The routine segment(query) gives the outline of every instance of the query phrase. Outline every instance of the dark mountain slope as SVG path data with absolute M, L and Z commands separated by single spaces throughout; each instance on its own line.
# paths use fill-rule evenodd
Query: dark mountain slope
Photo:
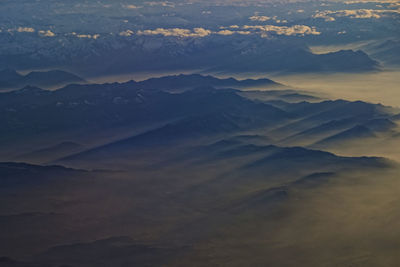
M 240 109 L 241 104 L 261 106 L 236 95 L 234 91 L 218 92 L 199 90 L 182 94 L 170 94 L 160 91 L 144 91 L 128 84 L 114 84 L 99 86 L 94 85 L 82 86 L 71 86 L 57 91 L 51 92 L 33 88 L 28 88 L 10 93 L 0 94 L 0 107 L 2 111 L 0 119 L 3 123 L 0 135 L 13 132 L 22 127 L 27 131 L 20 131 L 21 134 L 31 134 L 43 132 L 71 131 L 77 131 L 83 128 L 87 130 L 134 125 L 138 127 L 158 122 L 166 121 L 195 114 L 200 115 L 208 112 L 212 113 L 230 107 Z
M 66 141 L 58 144 L 27 153 L 25 153 L 15 158 L 16 161 L 30 162 L 33 163 L 45 163 L 71 154 L 76 153 L 84 149 L 84 146 L 77 143 L 73 142 Z
M 385 65 L 394 66 L 400 66 L 400 40 L 398 39 L 391 39 L 384 41 L 380 41 L 369 44 L 363 47 L 371 56 L 371 57 L 380 61 L 384 62 Z
M 67 72 L 59 70 L 55 70 L 40 72 L 35 71 L 29 73 L 25 75 L 22 75 L 13 70 L 5 69 L 7 70 L 0 71 L 0 89 L 12 89 L 21 88 L 29 85 L 32 86 L 47 88 L 64 85 L 72 83 L 85 83 L 86 81 L 82 78 L 74 74 Z
M 223 63 L 211 69 L 211 71 L 252 72 L 273 71 L 280 70 L 286 72 L 341 72 L 346 71 L 353 72 L 370 71 L 379 69 L 379 63 L 371 58 L 363 51 L 344 50 L 323 54 L 314 54 L 305 49 L 293 48 L 289 48 L 286 50 L 278 50 L 273 53 L 270 51 L 264 51 L 262 48 L 257 50 L 253 53 L 249 53 L 245 55 L 237 55 L 224 60 Z
M 255 80 L 253 79 L 239 80 L 232 78 L 221 79 L 211 76 L 206 76 L 198 74 L 194 74 L 188 75 L 180 74 L 182 75 L 167 76 L 159 78 L 151 78 L 140 82 L 139 81 L 137 85 L 147 89 L 168 90 L 181 89 L 185 89 L 197 87 L 203 87 L 210 86 L 218 88 L 222 87 L 237 88 L 264 87 L 275 86 L 281 86 L 281 85 L 269 79 L 259 79 Z
M 262 104 L 255 104 L 246 100 L 243 103 L 240 99 L 229 104 L 228 98 L 223 98 L 221 101 L 227 100 L 214 112 L 210 107 L 209 111 L 202 115 L 190 116 L 174 123 L 171 123 L 157 129 L 146 132 L 142 134 L 92 149 L 70 156 L 59 161 L 65 163 L 76 163 L 101 159 L 126 157 L 130 155 L 134 155 L 143 149 L 158 148 L 165 146 L 170 147 L 187 144 L 190 140 L 195 142 L 226 135 L 261 127 L 270 126 L 288 118 L 288 114 L 280 110 L 270 106 Z M 213 101 L 218 100 L 216 96 Z M 209 103 L 202 103 L 205 105 Z
M 6 162 L 0 162 L 0 183 L 1 187 L 18 186 L 38 185 L 50 179 L 54 179 L 55 180 L 70 177 L 74 175 L 82 174 L 86 172 L 82 170 L 77 170 L 56 165 L 48 166 L 44 166 L 28 164 L 24 163 Z
M 376 137 L 376 136 L 373 131 L 368 128 L 365 126 L 361 125 L 357 125 L 352 128 L 332 136 L 319 141 L 312 146 L 315 147 L 323 147 L 335 145 L 344 144 L 347 142 L 356 141 L 360 141 L 360 139 L 365 138 L 371 138 Z
M 373 104 L 360 101 L 356 101 L 352 102 L 343 100 L 337 100 L 333 101 L 325 101 L 317 103 L 312 103 L 304 102 L 290 105 L 281 108 L 299 118 L 293 122 L 282 126 L 274 130 L 272 134 L 281 136 L 282 139 L 292 136 L 319 126 L 332 121 L 340 121 L 344 122 L 348 121 L 352 121 L 354 126 L 358 124 L 363 124 L 371 120 L 381 118 L 390 117 L 393 111 L 379 104 Z

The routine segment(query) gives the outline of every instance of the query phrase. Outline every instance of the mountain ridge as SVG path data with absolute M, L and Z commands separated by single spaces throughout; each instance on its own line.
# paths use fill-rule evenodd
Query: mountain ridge
M 24 87 L 28 86 L 39 87 L 51 88 L 52 87 L 65 85 L 71 83 L 86 83 L 87 81 L 80 77 L 74 74 L 64 71 L 59 70 L 39 71 L 33 71 L 23 75 L 14 70 L 10 69 L 5 69 L 0 72 L 0 90 L 11 89 L 15 89 Z

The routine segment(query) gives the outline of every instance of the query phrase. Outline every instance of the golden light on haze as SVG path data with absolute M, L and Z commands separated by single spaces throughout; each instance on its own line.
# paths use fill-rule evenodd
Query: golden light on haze
M 267 263 L 271 266 L 396 266 L 400 259 L 398 252 L 400 233 L 397 226 L 399 218 L 399 196 L 398 192 L 399 182 L 397 170 L 372 172 L 367 176 L 362 171 L 335 176 L 323 185 L 305 190 L 294 188 L 288 191 L 292 198 L 280 206 L 280 212 L 275 213 L 249 212 L 237 217 L 215 238 L 199 244 L 195 253 L 189 255 L 183 262 L 196 262 L 196 260 L 209 258 L 211 262 L 225 262 L 230 260 L 229 266 L 263 266 Z M 236 245 L 239 241 L 241 246 Z
M 257 78 L 270 78 L 275 81 L 296 89 L 299 89 L 314 93 L 323 97 L 336 99 L 357 100 L 365 101 L 373 103 L 380 103 L 386 105 L 400 108 L 400 69 L 393 69 L 379 72 L 365 73 L 333 74 L 326 73 L 322 74 L 277 74 L 273 73 L 267 74 L 219 74 L 211 73 L 211 75 L 221 78 L 233 77 L 238 79 Z M 147 72 L 107 76 L 88 78 L 92 82 L 98 83 L 113 82 L 125 82 L 131 80 L 139 81 L 154 77 L 161 77 L 167 75 L 189 74 L 194 73 L 200 73 L 200 71 L 187 70 L 183 71 L 160 72 L 158 73 L 151 72 Z M 261 91 L 264 88 L 256 88 Z M 265 89 L 270 90 L 270 88 Z
M 379 103 L 395 107 L 400 107 L 400 69 L 394 69 L 380 72 L 367 73 L 335 74 L 311 74 L 275 75 L 269 76 L 274 80 L 281 83 L 312 92 L 317 94 L 326 96 L 327 98 L 365 101 L 373 103 Z

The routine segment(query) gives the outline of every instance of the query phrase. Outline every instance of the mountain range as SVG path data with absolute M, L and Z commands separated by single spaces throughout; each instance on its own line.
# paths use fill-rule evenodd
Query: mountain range
M 381 144 L 397 138 L 399 109 L 360 101 L 328 100 L 317 95 L 291 89 L 267 79 L 253 80 L 222 79 L 195 74 L 170 76 L 142 81 L 102 84 L 72 84 L 52 91 L 29 86 L 22 89 L 0 93 L 0 140 L 1 144 L 0 183 L 0 203 L 12 203 L 0 206 L 0 266 L 161 266 L 191 266 L 198 262 L 212 266 L 226 263 L 225 252 L 237 263 L 245 253 L 253 254 L 261 245 L 262 252 L 250 260 L 255 266 L 276 265 L 288 261 L 281 258 L 288 250 L 303 240 L 284 239 L 285 229 L 302 231 L 328 217 L 310 201 L 336 203 L 339 199 L 359 197 L 352 185 L 362 183 L 362 188 L 369 187 L 367 196 L 377 188 L 366 181 L 383 179 L 397 172 L 398 163 L 375 155 L 362 156 L 351 154 L 333 153 L 334 148 L 346 147 L 353 148 L 355 143 Z M 307 230 L 306 241 L 326 242 L 318 236 L 309 235 Z M 340 201 L 334 211 L 342 215 L 344 206 Z M 247 244 L 236 251 L 237 239 Z M 302 260 L 302 254 L 295 253 L 294 258 Z M 374 198 L 364 204 L 376 203 Z
M 87 83 L 84 79 L 77 76 L 68 72 L 63 71 L 59 70 L 43 71 L 35 71 L 22 75 L 14 70 L 9 69 L 5 69 L 0 71 L 0 90 L 13 89 L 18 89 L 22 88 L 26 86 L 33 86 L 47 88 L 52 88 L 61 86 L 73 83 Z
M 392 67 L 398 67 L 400 64 L 400 40 L 395 38 L 394 39 L 390 39 L 382 41 L 375 41 L 368 44 L 363 47 L 364 50 L 368 52 L 371 56 L 373 58 L 385 63 L 387 66 Z
M 392 116 L 398 113 L 397 109 L 359 101 L 324 100 L 306 93 L 292 90 L 268 90 L 270 86 L 279 86 L 269 79 L 251 80 L 219 79 L 211 76 L 193 75 L 166 76 L 138 82 L 132 81 L 126 83 L 70 85 L 54 91 L 43 90 L 35 87 L 29 87 L 0 95 L 1 122 L 3 126 L 0 132 L 5 156 L 9 157 L 8 144 L 17 142 L 21 149 L 32 152 L 13 155 L 21 159 L 30 154 L 32 158 L 40 158 L 36 152 L 41 151 L 49 161 L 57 159 L 45 155 L 50 143 L 55 147 L 66 142 L 71 142 L 81 144 L 90 150 L 109 145 L 114 142 L 126 150 L 130 147 L 144 146 L 148 144 L 169 145 L 196 140 L 200 138 L 215 138 L 229 134 L 252 132 L 264 137 L 279 145 L 308 145 L 360 125 L 378 133 L 390 132 L 396 125 Z M 60 149 L 59 158 L 68 156 L 67 149 Z M 254 86 L 261 88 L 266 91 L 254 91 Z M 43 138 L 44 132 L 48 138 Z
M 274 266 L 281 267 L 398 267 L 400 263 L 400 178 L 400 92 L 398 88 L 400 45 L 400 0 L 107 0 L 0 0 L 0 267 L 213 267 Z
M 54 44 L 45 42 L 42 46 L 50 46 L 52 49 L 29 50 L 26 57 L 21 57 L 18 53 L 5 56 L 0 53 L 1 62 L 0 67 L 20 69 L 33 68 L 53 68 L 60 65 L 81 75 L 91 77 L 106 75 L 144 72 L 175 71 L 185 70 L 200 71 L 211 73 L 255 73 L 278 72 L 288 73 L 355 72 L 376 71 L 381 68 L 380 64 L 362 51 L 344 50 L 321 54 L 313 54 L 305 43 L 288 38 L 266 38 L 256 35 L 245 35 L 234 34 L 229 36 L 207 36 L 203 38 L 177 38 L 173 36 L 158 36 L 135 35 L 128 39 L 121 38 L 113 39 L 109 37 L 93 40 L 88 40 L 85 46 L 78 45 L 82 40 L 69 40 L 73 45 L 67 47 L 55 46 Z

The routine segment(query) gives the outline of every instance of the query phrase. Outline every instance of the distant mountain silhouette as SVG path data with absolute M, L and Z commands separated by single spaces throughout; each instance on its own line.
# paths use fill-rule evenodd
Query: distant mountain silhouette
M 357 140 L 358 141 L 363 138 L 371 138 L 376 137 L 376 136 L 373 131 L 365 126 L 361 125 L 357 125 L 352 128 L 332 136 L 319 141 L 312 146 L 320 147 L 336 145 L 340 144 L 344 144 L 345 142 Z
M 289 118 L 285 111 L 270 105 L 253 101 L 239 95 L 237 90 L 229 89 L 215 89 L 211 87 L 200 87 L 180 93 L 171 93 L 160 90 L 145 89 L 137 82 L 120 83 L 97 85 L 70 85 L 58 90 L 50 91 L 34 87 L 26 87 L 20 90 L 0 94 L 0 108 L 5 111 L 3 115 L 4 120 L 0 134 L 5 140 L 9 138 L 14 139 L 26 136 L 39 136 L 43 133 L 79 132 L 85 134 L 95 134 L 101 130 L 115 130 L 121 127 L 128 127 L 137 129 L 146 128 L 153 128 L 155 124 L 161 125 L 170 124 L 165 131 L 173 127 L 181 127 L 183 131 L 178 131 L 177 137 L 187 135 L 192 126 L 194 134 L 196 126 L 201 132 L 218 133 L 225 132 L 230 127 L 230 131 L 262 126 Z M 180 124 L 170 123 L 174 121 L 180 121 Z M 216 127 L 220 127 L 219 131 Z
M 198 74 L 193 74 L 187 75 L 181 74 L 179 75 L 168 76 L 157 78 L 152 78 L 136 83 L 140 86 L 147 89 L 166 90 L 187 89 L 197 87 L 204 87 L 211 86 L 217 88 L 244 88 L 259 87 L 282 86 L 282 85 L 269 79 L 264 78 L 255 80 L 253 79 L 239 80 L 232 78 L 221 79 L 211 76 L 206 76 Z
M 316 62 L 316 65 L 320 64 L 320 71 L 330 71 L 334 70 L 338 71 L 339 69 L 347 71 L 364 71 L 375 70 L 379 68 L 379 63 L 368 56 L 364 51 L 360 50 L 355 51 L 351 50 L 340 50 L 340 51 L 323 54 L 319 55 L 319 62 Z
M 166 160 L 165 166 L 173 166 L 180 160 L 180 166 L 194 167 L 206 171 L 213 166 L 230 166 L 223 174 L 214 179 L 208 180 L 175 197 L 182 201 L 197 201 L 213 199 L 217 201 L 224 196 L 228 198 L 244 192 L 253 192 L 229 205 L 220 204 L 222 209 L 237 211 L 241 209 L 251 209 L 257 207 L 266 210 L 276 203 L 280 203 L 290 198 L 290 190 L 294 188 L 306 188 L 318 185 L 336 177 L 339 172 L 347 173 L 352 170 L 376 170 L 390 167 L 391 163 L 384 158 L 370 157 L 343 157 L 327 152 L 299 147 L 281 147 L 272 145 L 258 146 L 244 143 L 240 144 L 224 139 L 208 146 L 201 146 L 188 152 L 179 158 Z
M 51 87 L 60 86 L 72 83 L 85 83 L 86 81 L 76 75 L 63 71 L 59 70 L 55 70 L 39 72 L 37 71 L 31 72 L 25 75 L 20 74 L 14 70 L 8 69 L 0 71 L 0 89 L 12 89 L 21 88 L 29 85 L 34 86 L 46 88 Z
M 301 143 L 306 144 L 316 139 L 321 140 L 319 139 L 325 138 L 339 132 L 347 129 L 359 121 L 353 118 L 346 118 L 348 119 L 336 120 L 332 120 L 307 129 L 299 132 L 295 134 L 280 140 L 280 143 L 285 144 L 297 144 Z
M 284 72 L 344 72 L 354 72 L 371 71 L 379 69 L 379 63 L 371 58 L 364 52 L 360 50 L 356 51 L 350 50 L 341 50 L 336 52 L 332 52 L 324 54 L 314 54 L 309 51 L 301 49 L 290 49 L 286 50 L 277 51 L 273 54 L 266 52 L 257 54 L 249 55 L 242 55 L 226 59 L 217 66 L 209 69 L 210 71 L 241 72 L 250 72 L 275 71 L 280 70 Z
M 2 187 L 15 186 L 24 186 L 32 184 L 36 184 L 53 179 L 58 179 L 67 178 L 74 174 L 84 173 L 86 171 L 67 168 L 57 165 L 45 166 L 35 165 L 23 163 L 13 162 L 0 162 L 0 184 Z
M 230 140 L 236 141 L 253 144 L 259 145 L 260 144 L 269 144 L 273 141 L 271 139 L 265 136 L 259 135 L 252 135 L 246 134 L 248 135 L 241 135 L 233 136 Z
M 197 111 L 199 115 L 186 117 L 186 118 L 150 131 L 125 139 L 79 153 L 63 159 L 59 162 L 75 162 L 87 160 L 91 161 L 92 159 L 97 158 L 105 159 L 111 157 L 125 157 L 136 153 L 144 148 L 165 146 L 169 146 L 194 140 L 201 138 L 208 138 L 220 135 L 225 135 L 263 126 L 272 125 L 288 118 L 288 113 L 271 106 L 263 104 L 257 104 L 235 95 L 226 95 L 219 90 L 217 94 L 213 94 L 212 99 L 207 98 L 203 99 L 197 93 L 198 105 L 213 105 L 219 109 L 208 108 L 206 113 Z M 188 92 L 189 95 L 195 92 Z
M 400 120 L 400 114 L 397 114 L 391 117 L 393 118 L 391 119 L 396 120 Z
M 356 72 L 376 70 L 380 67 L 378 62 L 372 59 L 362 51 L 345 50 L 324 54 L 313 54 L 305 42 L 281 35 L 273 38 L 264 38 L 257 34 L 242 35 L 237 33 L 229 36 L 210 35 L 203 38 L 193 38 L 185 39 L 170 37 L 139 35 L 134 35 L 134 41 L 126 43 L 114 40 L 116 45 L 109 45 L 110 39 L 98 39 L 96 43 L 81 45 L 81 43 L 72 44 L 67 50 L 67 55 L 64 47 L 58 46 L 53 47 L 43 43 L 49 50 L 45 53 L 31 49 L 15 54 L 3 55 L 0 66 L 10 66 L 17 69 L 38 68 L 49 68 L 55 64 L 84 73 L 88 76 L 96 76 L 142 72 L 189 70 L 199 70 L 211 73 L 237 73 L 294 72 L 298 73 L 311 72 Z
M 397 127 L 397 124 L 392 121 L 388 118 L 376 118 L 378 119 L 373 119 L 366 122 L 364 125 L 365 126 L 375 132 L 385 132 Z
M 55 145 L 27 153 L 20 155 L 15 158 L 16 161 L 20 161 L 36 163 L 44 163 L 75 153 L 84 148 L 84 146 L 74 142 L 70 142 L 66 141 Z
M 179 75 L 139 82 L 132 81 L 124 83 L 69 85 L 57 90 L 51 91 L 29 86 L 22 89 L 0 94 L 1 126 L 0 132 L 3 160 L 14 160 L 22 155 L 22 159 L 28 160 L 26 150 L 40 153 L 29 156 L 33 163 L 42 163 L 46 161 L 34 161 L 41 158 L 40 154 L 47 155 L 44 159 L 66 158 L 81 151 L 56 147 L 51 152 L 42 150 L 47 147 L 51 150 L 43 136 L 53 136 L 55 145 L 69 139 L 85 145 L 90 150 L 111 145 L 134 148 L 161 145 L 166 146 L 203 138 L 219 138 L 219 135 L 230 136 L 247 136 L 248 141 L 255 136 L 260 136 L 249 143 L 259 145 L 276 144 L 282 146 L 310 145 L 297 142 L 309 141 L 313 143 L 358 125 L 364 125 L 374 131 L 389 131 L 395 126 L 390 120 L 394 113 L 389 107 L 358 101 L 353 102 L 344 100 L 322 101 L 315 99 L 311 102 L 303 101 L 285 102 L 287 94 L 301 99 L 306 96 L 293 90 L 241 91 L 237 89 L 224 89 L 229 84 L 236 87 L 257 84 L 266 84 L 262 79 L 249 82 L 198 75 Z M 198 83 L 220 85 L 218 89 L 208 85 L 191 87 Z M 22 152 L 18 152 L 12 144 L 21 145 Z M 39 141 L 34 146 L 29 145 L 34 139 Z M 265 132 L 249 132 L 264 128 Z M 8 149 L 12 150 L 13 154 L 8 153 Z M 27 143 L 27 148 L 22 147 Z
M 35 256 L 33 261 L 19 261 L 6 257 L 0 257 L 0 267 L 41 267 L 54 266 L 48 262 L 54 262 L 61 266 L 77 266 L 74 264 L 79 264 L 83 263 L 88 266 L 105 266 L 104 263 L 120 266 L 127 262 L 135 266 L 148 265 L 150 261 L 154 266 L 161 265 L 162 259 L 177 253 L 178 249 L 164 248 L 160 246 L 146 245 L 137 242 L 126 236 L 115 236 L 86 243 L 81 242 L 55 246 L 50 248 L 46 251 Z
M 270 101 L 280 100 L 291 103 L 302 102 L 306 101 L 311 102 L 317 102 L 322 100 L 315 96 L 306 93 L 288 89 L 284 90 L 283 88 L 279 90 L 247 90 L 240 93 L 241 95 L 249 98 L 266 102 L 272 102 Z
M 383 62 L 387 65 L 398 66 L 400 65 L 400 39 L 396 38 L 398 39 L 391 39 L 383 41 L 374 42 L 363 47 L 371 56 L 373 58 L 379 60 Z

